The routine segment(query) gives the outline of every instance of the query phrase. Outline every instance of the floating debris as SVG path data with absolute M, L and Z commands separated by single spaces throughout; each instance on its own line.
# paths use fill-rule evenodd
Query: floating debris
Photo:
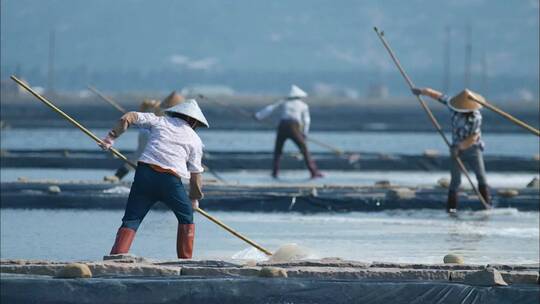
M 498 195 L 505 198 L 509 198 L 514 197 L 518 195 L 519 195 L 519 191 L 514 189 L 499 189 L 497 192 Z
M 57 194 L 61 193 L 61 191 L 60 187 L 56 185 L 52 185 L 47 188 L 48 193 L 53 194 Z
M 440 156 L 440 154 L 438 150 L 432 149 L 427 149 L 423 151 L 423 156 L 431 158 L 435 158 L 439 156 Z
M 381 181 L 376 181 L 375 184 L 376 187 L 386 188 L 391 187 L 391 185 L 390 181 L 386 180 L 379 180 Z
M 449 188 L 450 182 L 448 178 L 442 178 L 438 180 L 437 183 L 439 186 L 446 189 Z
M 130 188 L 123 186 L 117 186 L 112 188 L 104 190 L 103 189 L 103 193 L 112 194 L 129 194 L 130 190 Z
M 387 199 L 395 200 L 396 199 L 413 199 L 417 196 L 415 191 L 408 188 L 396 188 L 394 189 L 390 189 L 390 190 L 386 192 L 386 195 Z

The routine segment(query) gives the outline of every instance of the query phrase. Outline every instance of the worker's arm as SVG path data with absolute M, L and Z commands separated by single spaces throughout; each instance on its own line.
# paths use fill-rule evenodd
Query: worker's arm
M 444 104 L 446 104 L 445 100 L 444 99 L 444 94 L 431 88 L 412 88 L 411 90 L 414 95 L 422 95 L 427 96 Z
M 190 179 L 190 187 L 189 196 L 192 202 L 192 207 L 194 208 L 198 208 L 198 201 L 202 199 L 204 195 L 202 191 L 202 174 L 200 173 L 193 173 L 192 171 Z
M 109 131 L 107 135 L 102 141 L 99 145 L 101 147 L 105 150 L 107 150 L 113 145 L 115 140 L 127 130 L 131 125 L 135 125 L 148 128 L 153 124 L 158 123 L 156 122 L 160 119 L 152 113 L 128 112 L 121 117 L 118 121 L 116 125 Z
M 195 145 L 191 151 L 187 161 L 187 168 L 190 173 L 190 187 L 189 196 L 192 202 L 193 209 L 198 207 L 198 201 L 204 197 L 202 190 L 202 174 L 204 170 L 202 163 L 203 149 L 202 143 L 199 145 Z
M 309 110 L 309 108 L 306 104 L 306 106 L 302 113 L 302 119 L 303 135 L 307 137 L 309 131 L 310 125 L 311 120 Z
M 280 106 L 280 105 L 285 101 L 281 100 L 277 102 L 269 105 L 265 107 L 259 111 L 254 114 L 254 118 L 257 120 L 262 120 L 266 118 L 272 114 L 276 108 Z
M 137 119 L 137 112 L 128 112 L 121 117 L 118 121 L 116 125 L 109 131 L 106 137 L 102 139 L 101 143 L 97 143 L 102 149 L 106 150 L 110 149 L 113 145 L 116 138 L 117 138 L 126 131 L 128 127 L 134 123 Z

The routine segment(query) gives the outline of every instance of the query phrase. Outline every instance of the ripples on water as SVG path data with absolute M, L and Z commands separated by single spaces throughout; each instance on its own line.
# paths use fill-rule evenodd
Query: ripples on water
M 270 177 L 270 170 L 251 170 L 219 172 L 220 177 L 232 184 L 237 184 L 258 186 L 265 185 L 286 185 L 297 184 L 320 185 L 339 185 L 372 186 L 376 181 L 387 180 L 395 185 L 408 186 L 436 185 L 438 180 L 442 178 L 450 178 L 449 172 L 401 171 L 346 171 L 324 171 L 325 177 L 313 180 L 309 179 L 309 172 L 305 170 L 283 170 L 278 181 Z M 33 180 L 57 180 L 61 181 L 72 180 L 102 180 L 103 176 L 110 175 L 114 172 L 110 170 L 62 169 L 21 169 L 9 168 L 0 170 L 0 179 L 5 182 L 16 181 L 20 176 Z M 538 177 L 538 174 L 530 173 L 497 173 L 488 171 L 487 175 L 490 186 L 495 187 L 514 187 L 521 188 L 526 186 L 534 177 Z M 122 187 L 112 187 L 107 192 L 112 193 L 126 193 L 130 190 Z M 133 180 L 134 175 L 132 171 L 124 180 L 129 181 Z M 205 173 L 204 178 L 214 178 L 211 173 Z M 465 182 L 461 185 L 465 188 L 470 188 L 469 184 Z M 470 177 L 475 181 L 475 175 Z
M 374 213 L 322 214 L 213 212 L 218 218 L 272 251 L 287 243 L 295 243 L 311 249 L 313 257 L 339 257 L 364 261 L 441 263 L 443 255 L 451 252 L 463 255 L 467 263 L 537 263 L 539 258 L 539 212 L 519 212 L 514 209 L 498 209 L 488 211 L 462 212 L 456 217 L 450 217 L 443 211 L 426 210 L 378 212 Z M 46 259 L 58 260 L 98 260 L 110 251 L 123 211 L 95 210 L 18 210 L 2 209 L 0 215 L 1 239 L 0 254 L 2 258 Z M 313 132 L 312 136 L 346 150 L 389 153 L 419 154 L 428 149 L 447 150 L 436 133 L 403 133 Z M 77 130 L 69 129 L 41 129 L 37 130 L 1 130 L 2 149 L 97 149 L 96 145 Z M 175 259 L 176 220 L 171 212 L 152 211 L 142 224 L 132 248 L 134 254 L 151 258 Z M 264 256 L 197 214 L 196 225 L 195 257 L 227 259 L 236 258 L 262 260 Z M 275 135 L 273 131 L 209 131 L 200 132 L 208 150 L 250 151 L 254 149 L 271 151 Z M 317 182 L 322 183 L 372 184 L 377 179 L 387 179 L 396 184 L 433 184 L 441 177 L 448 177 L 448 172 L 402 172 L 340 172 L 328 171 L 327 177 Z M 529 156 L 538 153 L 538 138 L 526 134 L 484 134 L 487 145 L 486 154 Z M 18 177 L 70 179 L 100 179 L 111 172 L 104 170 L 56 170 L 6 169 L 1 172 L 2 181 L 14 180 Z M 240 172 L 222 173 L 228 180 L 262 185 L 271 181 L 267 171 Z M 535 174 L 488 174 L 491 185 L 524 186 Z M 288 171 L 283 174 L 283 183 L 306 182 L 306 171 Z M 130 131 L 117 142 L 118 149 L 133 149 L 136 139 L 136 132 Z M 110 193 L 125 193 L 126 188 L 111 188 Z M 95 130 L 98 135 L 105 135 L 107 129 Z M 319 147 L 311 145 L 312 151 L 324 151 Z M 287 149 L 294 150 L 289 142 Z
M 457 217 L 450 217 L 442 210 L 392 211 L 371 213 L 323 214 L 303 215 L 295 213 L 269 213 L 213 212 L 212 214 L 239 231 L 272 251 L 287 243 L 295 243 L 311 249 L 313 257 L 338 257 L 363 261 L 412 262 L 439 263 L 444 255 L 451 252 L 463 255 L 467 263 L 537 263 L 539 254 L 539 212 L 520 212 L 514 209 L 500 209 L 488 211 L 461 211 Z M 99 259 L 110 250 L 122 215 L 122 211 L 84 210 L 1 210 L 1 258 L 22 258 L 64 260 Z M 152 211 L 142 224 L 132 248 L 134 254 L 151 258 L 175 259 L 176 221 L 171 212 Z M 212 258 L 227 259 L 238 258 L 263 260 L 264 256 L 197 214 L 196 219 L 196 258 Z
M 311 132 L 309 136 L 347 151 L 377 152 L 392 154 L 420 154 L 426 149 L 436 149 L 446 154 L 447 149 L 439 134 L 432 132 L 427 133 L 417 132 L 365 132 L 341 131 L 339 132 Z M 93 141 L 76 129 L 20 129 L 2 130 L 2 149 L 97 149 L 97 145 Z M 199 133 L 208 151 L 272 151 L 274 146 L 275 134 L 274 130 L 258 131 L 210 130 L 199 131 Z M 503 155 L 512 155 L 530 157 L 539 152 L 537 137 L 525 133 L 505 134 L 493 134 L 485 133 L 482 137 L 486 143 L 486 154 Z M 131 128 L 114 144 L 119 150 L 134 149 L 137 141 L 137 132 Z M 323 147 L 313 144 L 308 145 L 312 151 L 327 151 Z M 95 134 L 99 136 L 105 136 L 109 129 L 94 129 Z M 286 151 L 297 151 L 289 140 L 284 147 Z M 519 145 L 519 149 L 514 148 Z

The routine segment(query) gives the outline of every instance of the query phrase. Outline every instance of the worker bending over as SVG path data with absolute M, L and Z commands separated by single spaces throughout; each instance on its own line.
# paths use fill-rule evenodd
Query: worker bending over
M 287 139 L 291 139 L 296 144 L 303 155 L 305 163 L 311 174 L 311 178 L 323 177 L 323 175 L 318 169 L 315 163 L 311 157 L 306 144 L 306 140 L 310 125 L 310 118 L 309 107 L 303 100 L 309 95 L 305 92 L 293 84 L 288 97 L 273 104 L 267 106 L 255 114 L 256 120 L 262 120 L 269 116 L 278 108 L 281 114 L 280 122 L 277 129 L 277 135 L 275 143 L 273 163 L 272 177 L 278 178 L 279 173 L 280 161 L 284 144 Z
M 118 230 L 111 254 L 128 253 L 138 227 L 152 206 L 158 201 L 165 203 L 174 213 L 178 221 L 177 240 L 177 257 L 187 259 L 192 257 L 194 237 L 193 210 L 198 207 L 198 200 L 203 199 L 202 186 L 202 177 L 203 167 L 201 161 L 203 153 L 203 143 L 195 131 L 196 127 L 209 127 L 208 123 L 197 103 L 194 99 L 189 99 L 173 107 L 164 110 L 164 116 L 158 116 L 152 113 L 130 112 L 121 117 L 117 125 L 109 132 L 100 145 L 104 149 L 109 149 L 117 138 L 132 124 L 149 131 L 149 140 L 138 162 L 134 180 L 131 188 L 121 226 Z M 189 198 L 182 183 L 181 178 L 189 179 L 190 187 Z

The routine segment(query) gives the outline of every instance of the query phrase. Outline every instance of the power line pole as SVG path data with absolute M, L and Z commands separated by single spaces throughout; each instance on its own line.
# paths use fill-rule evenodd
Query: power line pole
M 446 26 L 445 31 L 445 39 L 443 53 L 443 59 L 444 63 L 443 64 L 444 68 L 443 77 L 443 83 L 442 87 L 444 92 L 449 92 L 450 88 L 450 44 L 451 28 L 450 26 Z
M 55 77 L 54 72 L 55 47 L 55 29 L 51 29 L 49 33 L 49 44 L 48 69 L 47 88 L 49 92 L 54 92 Z
M 482 94 L 487 95 L 488 95 L 488 76 L 487 57 L 485 50 L 482 54 L 481 67 L 481 71 L 482 75 L 481 82 Z
M 468 24 L 466 30 L 466 34 L 465 55 L 464 80 L 464 87 L 466 88 L 470 88 L 471 82 L 471 67 L 472 45 L 472 29 L 470 24 Z

